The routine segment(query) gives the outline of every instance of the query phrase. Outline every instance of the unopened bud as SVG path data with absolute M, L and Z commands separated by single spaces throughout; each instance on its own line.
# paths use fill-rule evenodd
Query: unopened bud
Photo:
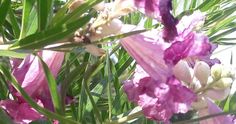
M 225 89 L 231 86 L 233 82 L 233 79 L 231 78 L 221 78 L 221 79 L 215 82 L 212 83 L 214 83 L 213 88 L 220 89 Z
M 188 64 L 186 61 L 181 60 L 174 66 L 173 70 L 173 74 L 174 72 L 175 77 L 182 81 L 183 81 L 188 84 L 192 82 L 192 78 Z
M 221 77 L 229 77 L 234 78 L 235 76 L 234 72 L 229 68 L 224 68 L 222 72 Z
M 222 70 L 223 70 L 223 66 L 219 64 L 214 64 L 216 65 L 212 66 L 211 71 L 211 75 L 214 80 L 217 80 L 221 78 Z
M 210 68 L 208 64 L 202 61 L 199 62 L 198 61 L 194 67 L 194 73 L 195 77 L 199 80 L 202 86 L 205 86 L 207 84 L 208 78 L 210 75 Z

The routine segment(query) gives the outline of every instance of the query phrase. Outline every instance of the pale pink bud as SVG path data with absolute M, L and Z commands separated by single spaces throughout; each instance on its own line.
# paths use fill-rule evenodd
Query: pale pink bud
M 223 70 L 223 66 L 220 64 L 214 64 L 216 65 L 212 66 L 211 71 L 211 75 L 215 81 L 216 80 L 217 80 L 221 78 L 222 70 Z
M 183 82 L 190 84 L 188 83 L 192 82 L 192 77 L 190 71 L 189 67 L 190 68 L 187 62 L 183 60 L 181 60 L 174 66 L 173 70 L 173 74 L 174 72 L 175 77 L 182 81 L 185 81 Z
M 207 84 L 208 78 L 210 75 L 210 68 L 208 64 L 202 61 L 199 62 L 198 61 L 194 67 L 194 73 L 195 77 L 199 80 L 202 86 L 205 86 Z
M 233 81 L 233 79 L 231 78 L 221 78 L 221 79 L 215 82 L 213 82 L 214 84 L 214 88 L 219 89 L 223 89 L 228 88 L 232 85 Z

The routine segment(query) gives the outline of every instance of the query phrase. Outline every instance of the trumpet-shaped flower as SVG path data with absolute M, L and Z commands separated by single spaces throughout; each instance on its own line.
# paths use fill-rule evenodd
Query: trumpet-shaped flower
M 165 42 L 161 35 L 154 35 L 159 31 L 155 30 L 149 31 L 144 33 L 130 36 L 125 38 L 120 41 L 122 45 L 126 50 L 136 61 L 143 69 L 147 74 L 141 73 L 137 70 L 135 74 L 133 80 L 126 81 L 124 85 L 124 89 L 129 99 L 134 102 L 141 106 L 145 115 L 149 118 L 157 120 L 163 120 L 165 121 L 170 118 L 173 113 L 184 112 L 188 111 L 186 105 L 190 104 L 195 99 L 195 94 L 189 89 L 181 84 L 180 81 L 185 81 L 190 84 L 192 79 L 190 72 L 184 72 L 189 69 L 187 68 L 191 68 L 195 65 L 196 61 L 205 61 L 209 63 L 214 61 L 210 59 L 210 56 L 215 47 L 204 34 L 195 32 L 194 29 L 196 29 L 199 23 L 202 23 L 204 16 L 199 16 L 199 18 L 193 17 L 201 13 L 197 12 L 192 15 L 185 17 L 181 20 L 177 26 L 178 30 L 178 36 L 171 42 Z M 176 111 L 171 107 L 173 103 L 177 103 Z M 181 66 L 175 65 L 180 62 Z M 166 103 L 161 102 L 163 98 Z M 204 69 L 201 65 L 199 68 Z M 188 23 L 184 22 L 188 19 Z M 175 94 L 183 94 L 180 96 Z M 182 66 L 187 67 L 182 69 Z M 186 94 L 191 95 L 186 97 Z M 168 104 L 169 107 L 164 106 Z M 185 111 L 180 108 L 183 107 Z M 183 99 L 180 97 L 183 96 Z M 182 62 L 186 62 L 182 64 Z M 179 99 L 176 101 L 174 100 Z M 184 104 L 177 104 L 182 103 Z M 184 106 L 177 106 L 182 105 Z
M 127 80 L 124 85 L 124 90 L 126 93 L 130 101 L 134 102 L 139 105 L 142 109 L 145 116 L 151 119 L 157 120 L 160 121 L 168 121 L 174 113 L 183 113 L 187 112 L 189 107 L 191 104 L 195 99 L 195 94 L 189 89 L 182 85 L 181 84 L 178 80 L 173 77 L 169 78 L 167 82 L 161 82 L 156 80 L 151 77 L 139 66 L 137 66 L 134 76 L 135 77 L 131 80 Z
M 32 55 L 28 55 L 20 64 L 18 60 L 13 60 L 12 64 L 13 70 L 13 74 L 21 86 L 28 94 L 30 96 L 41 106 L 47 108 L 51 110 L 53 110 L 53 108 L 49 90 L 46 78 L 41 64 L 38 57 Z M 42 115 L 37 112 L 32 108 L 25 101 L 21 95 L 16 92 L 16 90 L 12 88 L 11 92 L 14 97 L 15 95 L 16 100 L 4 100 L 0 102 L 0 106 L 6 110 L 10 116 L 14 119 L 16 123 L 22 124 L 26 124 L 32 121 L 32 120 L 36 120 L 43 117 L 42 116 Z M 44 61 L 48 66 L 55 78 L 61 67 L 64 57 L 64 53 L 51 51 L 43 51 L 38 53 L 42 58 Z
M 161 36 L 156 34 L 157 30 L 153 30 L 140 34 L 130 36 L 122 39 L 121 42 L 122 45 L 127 51 L 146 72 L 155 79 L 165 81 L 168 76 L 172 75 L 171 68 L 182 59 L 187 60 L 189 64 L 193 64 L 195 60 L 201 60 L 206 61 L 209 63 L 214 63 L 218 60 L 210 60 L 210 56 L 212 52 L 216 47 L 216 46 L 210 43 L 208 37 L 201 33 L 196 33 L 193 29 L 197 27 L 198 23 L 202 21 L 203 16 L 196 19 L 196 18 L 191 18 L 200 14 L 197 12 L 192 15 L 184 18 L 180 23 L 176 26 L 179 27 L 178 32 L 179 36 L 178 36 L 170 43 L 163 40 Z M 183 24 L 188 18 L 188 22 L 189 21 L 185 28 L 183 28 Z

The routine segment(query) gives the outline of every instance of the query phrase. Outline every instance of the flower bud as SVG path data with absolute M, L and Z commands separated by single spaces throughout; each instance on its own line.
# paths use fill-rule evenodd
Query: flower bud
M 190 83 L 192 82 L 192 78 L 188 64 L 186 61 L 180 60 L 175 66 L 173 69 L 173 74 L 174 72 L 175 77 L 182 81 L 184 81 L 184 82 L 189 84 Z
M 214 89 L 206 91 L 205 95 L 210 98 L 214 100 L 219 100 L 220 101 L 226 99 L 230 92 L 230 88 L 225 88 L 227 89 Z
M 231 78 L 221 78 L 221 79 L 215 82 L 213 82 L 214 84 L 213 83 L 213 88 L 220 89 L 225 89 L 229 87 L 230 87 L 233 82 L 233 79 Z
M 221 77 L 229 77 L 234 78 L 235 76 L 234 72 L 229 68 L 223 68 L 221 75 Z
M 198 61 L 194 67 L 194 73 L 195 77 L 199 80 L 202 86 L 205 86 L 207 84 L 208 78 L 210 75 L 210 68 L 208 64 L 202 61 L 199 62 Z
M 222 70 L 223 70 L 223 66 L 219 64 L 214 64 L 216 65 L 212 66 L 211 71 L 211 75 L 214 80 L 217 80 L 221 78 Z

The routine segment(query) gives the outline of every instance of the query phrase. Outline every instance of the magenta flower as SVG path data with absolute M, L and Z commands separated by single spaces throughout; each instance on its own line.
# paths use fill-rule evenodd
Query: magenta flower
M 197 60 L 201 60 L 205 61 L 209 63 L 213 63 L 218 60 L 211 60 L 210 57 L 211 54 L 216 47 L 216 46 L 209 42 L 208 37 L 201 33 L 196 33 L 198 32 L 193 31 L 198 25 L 203 20 L 204 16 L 199 16 L 199 12 L 195 12 L 193 15 L 184 17 L 177 25 L 179 35 L 170 43 L 166 42 L 162 39 L 160 35 L 157 35 L 158 30 L 153 30 L 140 34 L 130 36 L 122 39 L 121 42 L 122 45 L 126 50 L 147 73 L 155 79 L 165 81 L 168 76 L 172 75 L 171 69 L 176 63 L 182 59 L 187 60 L 190 64 Z M 198 15 L 198 18 L 194 17 Z M 188 21 L 187 23 L 184 21 Z M 185 28 L 182 27 L 185 26 Z
M 48 87 L 46 78 L 43 71 L 42 66 L 39 60 L 36 56 L 30 55 L 29 54 L 20 64 L 19 60 L 13 60 L 12 63 L 13 70 L 13 74 L 22 87 L 39 105 L 48 109 L 53 110 L 53 107 Z M 0 106 L 5 109 L 8 113 L 14 120 L 16 123 L 25 124 L 26 124 L 32 121 L 32 120 L 36 120 L 42 118 L 42 115 L 37 112 L 32 108 L 28 105 L 28 104 L 23 98 L 13 87 L 11 93 L 13 93 L 11 94 L 17 98 L 14 100 L 4 100 L 0 102 Z M 56 77 L 58 73 L 64 59 L 64 53 L 51 51 L 45 51 L 47 50 L 38 53 L 42 58 L 44 61 L 48 66 L 54 76 L 55 77 Z
M 134 76 L 135 77 L 131 80 L 127 80 L 124 85 L 124 91 L 125 91 L 127 95 L 129 100 L 136 103 L 141 107 L 144 114 L 147 118 L 152 119 L 159 121 L 168 121 L 174 113 L 184 113 L 188 111 L 188 109 L 193 101 L 194 101 L 196 97 L 194 93 L 189 89 L 184 86 L 177 80 L 173 77 L 170 77 L 167 82 L 160 82 L 156 80 L 155 80 L 151 77 L 139 66 L 137 66 Z
M 173 73 L 173 69 L 177 63 L 181 60 L 186 62 L 191 65 L 200 60 L 208 62 L 212 62 L 210 56 L 215 47 L 214 45 L 210 43 L 207 37 L 203 34 L 195 32 L 194 29 L 197 28 L 198 24 L 203 20 L 204 16 L 193 17 L 200 13 L 196 11 L 193 15 L 184 17 L 177 26 L 178 36 L 171 42 L 165 42 L 163 38 L 159 35 L 154 35 L 159 31 L 155 30 L 149 31 L 144 33 L 130 36 L 125 38 L 120 41 L 122 45 L 126 50 L 136 61 L 143 69 L 145 71 L 140 71 L 139 67 L 137 69 L 133 79 L 126 81 L 124 85 L 124 89 L 130 101 L 137 103 L 140 107 L 141 106 L 145 116 L 149 118 L 154 119 L 160 121 L 167 121 L 174 113 L 187 112 L 189 104 L 195 100 L 196 96 L 192 91 L 181 84 L 176 78 L 177 74 Z M 188 24 L 184 22 L 188 20 Z
M 173 40 L 176 35 L 177 37 L 177 31 L 176 27 L 175 27 L 178 21 L 178 20 L 174 18 L 170 11 L 172 10 L 172 4 L 171 0 L 134 0 L 135 2 L 135 4 L 138 8 L 140 10 L 144 12 L 145 12 L 145 14 L 156 19 L 160 20 L 164 26 L 163 34 L 163 38 L 168 41 L 171 40 Z

